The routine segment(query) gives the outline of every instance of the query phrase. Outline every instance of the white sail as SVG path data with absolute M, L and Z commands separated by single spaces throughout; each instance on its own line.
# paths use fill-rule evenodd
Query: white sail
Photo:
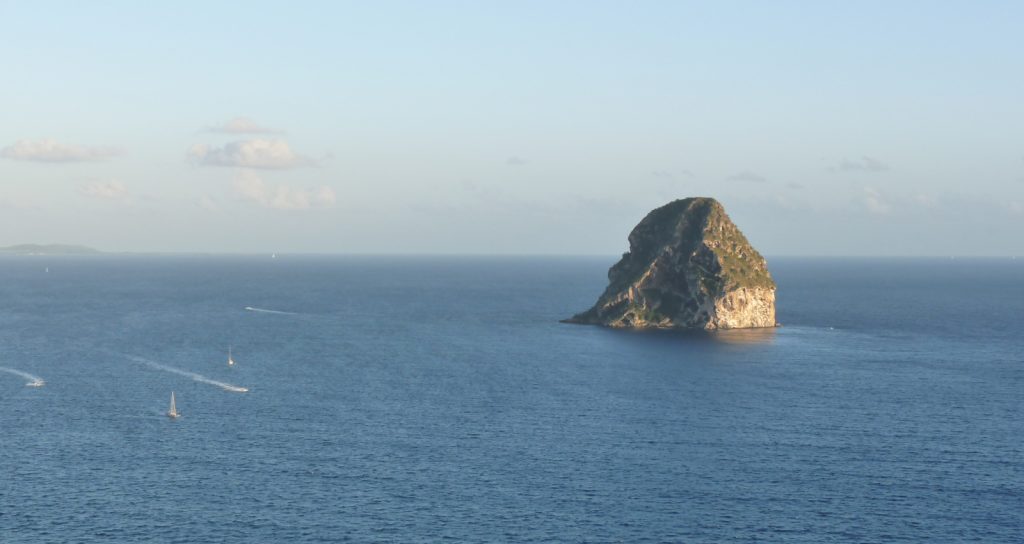
M 175 398 L 173 391 L 171 391 L 170 406 L 167 415 L 172 418 L 176 418 L 180 416 L 176 409 Z

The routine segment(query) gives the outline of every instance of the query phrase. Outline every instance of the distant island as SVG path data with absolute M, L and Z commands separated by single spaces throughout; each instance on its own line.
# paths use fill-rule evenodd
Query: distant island
M 688 198 L 674 201 L 650 212 L 629 234 L 630 250 L 608 271 L 609 285 L 593 307 L 563 322 L 639 329 L 646 328 L 725 329 L 771 327 L 777 326 L 775 318 L 775 284 L 768 271 L 766 261 L 750 244 L 726 213 L 723 206 L 713 198 Z
M 21 244 L 5 247 L 0 247 L 0 254 L 17 255 L 77 255 L 98 254 L 102 252 L 99 250 L 85 246 L 65 244 Z

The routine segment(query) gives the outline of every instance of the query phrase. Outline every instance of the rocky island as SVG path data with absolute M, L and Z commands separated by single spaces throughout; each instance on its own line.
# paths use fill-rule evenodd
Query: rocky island
M 687 198 L 672 202 L 652 211 L 631 231 L 629 238 L 630 250 L 608 271 L 609 285 L 592 308 L 564 321 L 570 323 L 593 324 L 622 328 L 678 328 L 707 330 L 768 327 L 775 327 L 775 284 L 768 271 L 766 261 L 750 244 L 726 213 L 722 205 L 713 198 Z

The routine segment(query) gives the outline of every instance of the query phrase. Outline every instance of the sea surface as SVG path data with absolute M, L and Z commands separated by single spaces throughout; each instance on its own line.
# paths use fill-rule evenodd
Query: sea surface
M 778 290 L 779 329 L 720 333 L 626 332 L 557 322 L 590 306 L 603 289 L 612 258 L 526 258 L 259 256 L 130 256 L 0 257 L 0 421 L 0 542 L 41 544 L 70 542 L 165 543 L 428 542 L 1024 542 L 1024 259 L 769 259 Z M 183 417 L 165 417 L 172 390 Z M 226 365 L 229 345 L 237 365 Z

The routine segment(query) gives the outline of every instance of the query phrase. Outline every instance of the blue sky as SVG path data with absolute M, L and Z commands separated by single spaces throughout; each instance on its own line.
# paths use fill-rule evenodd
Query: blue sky
M 616 254 L 626 249 L 626 233 L 648 210 L 675 198 L 701 195 L 718 197 L 755 245 L 768 255 L 1024 255 L 1024 43 L 1019 30 L 1024 4 L 1002 2 L 249 2 L 244 7 L 210 2 L 142 3 L 0 2 L 0 47 L 4 58 L 0 105 L 0 245 L 27 242 L 81 243 L 113 251 Z

